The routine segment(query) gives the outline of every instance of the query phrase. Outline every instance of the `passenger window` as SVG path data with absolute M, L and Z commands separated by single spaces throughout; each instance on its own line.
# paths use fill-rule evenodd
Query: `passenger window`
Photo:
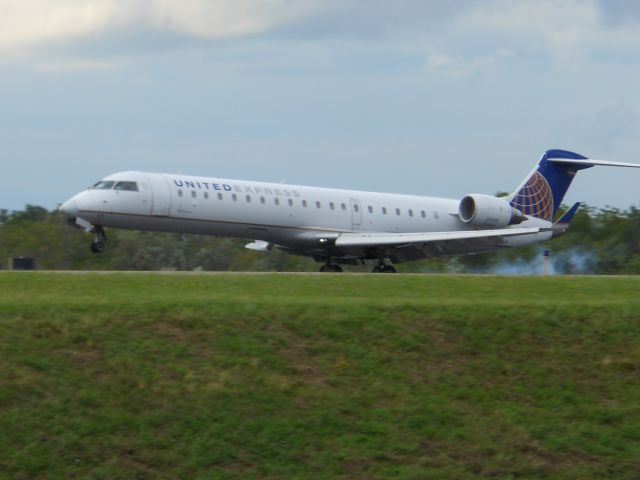
M 302 201 L 302 206 L 306 208 L 307 206 L 307 201 L 305 200 Z
M 194 190 L 192 190 L 191 193 L 192 198 L 196 198 L 196 191 Z
M 178 190 L 178 192 L 177 192 L 179 197 L 182 197 L 183 196 L 183 192 L 182 190 Z
M 124 191 L 138 191 L 137 183 L 136 182 L 126 181 L 120 181 L 115 184 L 114 190 Z
M 204 198 L 207 199 L 209 198 L 209 194 L 208 192 L 204 192 Z
M 223 200 L 223 195 L 222 193 L 218 193 L 217 196 L 219 200 Z
M 317 201 L 314 203 L 316 204 L 316 208 L 319 208 L 317 209 L 321 208 L 321 202 Z
M 385 216 L 387 213 L 387 209 L 386 207 L 382 207 L 382 212 Z
M 434 210 L 433 215 L 434 219 L 439 219 L 439 213 L 435 211 Z
M 413 217 L 413 210 L 411 209 L 408 210 L 409 217 Z
M 293 206 L 293 201 L 292 199 L 288 199 L 288 204 L 289 206 Z
M 234 202 L 237 201 L 237 196 L 234 192 L 234 194 L 232 194 L 232 199 Z
M 274 197 L 274 203 L 275 205 L 279 205 L 280 201 L 279 203 L 279 199 L 278 197 Z
M 353 207 L 353 208 L 355 212 L 359 212 L 359 206 L 358 204 L 354 204 Z
M 111 189 L 115 183 L 114 181 L 99 181 L 91 188 L 96 189 Z
M 422 218 L 426 218 L 426 213 L 423 209 L 421 212 L 421 216 Z
M 398 208 L 395 209 L 396 213 L 397 216 L 401 215 L 400 209 Z
M 246 201 L 247 203 L 251 203 L 251 197 L 250 195 L 246 195 Z
M 369 213 L 373 213 L 373 208 L 372 206 L 368 206 L 368 211 Z
M 260 199 L 261 204 L 265 204 L 265 197 L 263 196 L 261 196 Z
M 345 203 L 341 203 L 341 208 L 342 210 L 346 210 L 346 205 Z
M 335 205 L 334 202 L 330 202 L 330 204 L 329 205 L 331 210 L 334 210 L 335 209 Z

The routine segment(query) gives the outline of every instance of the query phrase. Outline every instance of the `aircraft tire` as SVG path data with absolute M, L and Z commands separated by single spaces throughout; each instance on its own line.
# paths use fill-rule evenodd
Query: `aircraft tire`
M 385 273 L 397 273 L 396 268 L 391 265 L 384 265 L 382 268 L 382 272 Z
M 323 265 L 321 268 L 320 266 L 319 272 L 325 273 L 326 272 L 333 272 L 338 273 L 343 272 L 343 270 L 339 265 L 335 264 L 331 264 L 327 265 Z
M 95 241 L 90 244 L 90 250 L 94 253 L 100 253 L 104 252 L 105 248 L 106 247 L 104 242 L 100 241 Z

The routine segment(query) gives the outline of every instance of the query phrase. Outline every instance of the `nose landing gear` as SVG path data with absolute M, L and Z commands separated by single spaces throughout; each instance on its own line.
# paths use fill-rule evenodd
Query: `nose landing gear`
M 93 242 L 90 244 L 90 248 L 91 252 L 96 253 L 101 253 L 105 251 L 107 238 L 103 228 L 100 226 L 94 226 L 92 230 L 95 235 Z

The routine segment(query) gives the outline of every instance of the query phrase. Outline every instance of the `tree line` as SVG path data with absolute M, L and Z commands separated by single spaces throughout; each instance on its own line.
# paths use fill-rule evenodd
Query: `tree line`
M 107 251 L 99 255 L 89 252 L 90 234 L 70 227 L 65 217 L 56 210 L 50 211 L 40 206 L 28 205 L 21 211 L 0 210 L 0 269 L 9 268 L 9 259 L 19 256 L 34 257 L 37 269 L 78 270 L 157 270 L 256 271 L 316 271 L 319 265 L 309 258 L 289 255 L 276 249 L 266 253 L 255 252 L 244 248 L 247 240 L 227 239 L 193 235 L 168 234 L 122 230 L 110 230 Z M 640 274 L 640 209 L 632 207 L 627 210 L 612 208 L 598 209 L 583 205 L 576 215 L 567 233 L 560 237 L 546 243 L 492 253 L 446 258 L 438 258 L 401 264 L 398 271 L 413 272 L 505 273 L 511 274 L 542 273 L 544 249 L 550 251 L 549 263 L 551 271 L 560 274 Z M 370 266 L 362 267 L 347 267 L 347 270 L 369 271 Z

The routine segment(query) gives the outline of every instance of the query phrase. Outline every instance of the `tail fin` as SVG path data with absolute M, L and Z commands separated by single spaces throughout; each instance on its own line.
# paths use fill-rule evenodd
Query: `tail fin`
M 561 150 L 547 150 L 542 156 L 537 167 L 508 199 L 512 206 L 526 215 L 550 221 L 554 218 L 561 203 L 578 169 L 588 168 L 592 166 L 576 166 L 572 164 L 560 165 L 549 162 L 549 158 L 561 158 L 573 160 L 586 160 L 587 157 L 572 152 Z
M 550 221 L 554 218 L 570 185 L 577 171 L 598 165 L 640 168 L 640 164 L 613 162 L 590 159 L 582 155 L 569 151 L 553 149 L 545 152 L 538 163 L 537 167 L 507 199 L 513 207 L 526 215 Z

